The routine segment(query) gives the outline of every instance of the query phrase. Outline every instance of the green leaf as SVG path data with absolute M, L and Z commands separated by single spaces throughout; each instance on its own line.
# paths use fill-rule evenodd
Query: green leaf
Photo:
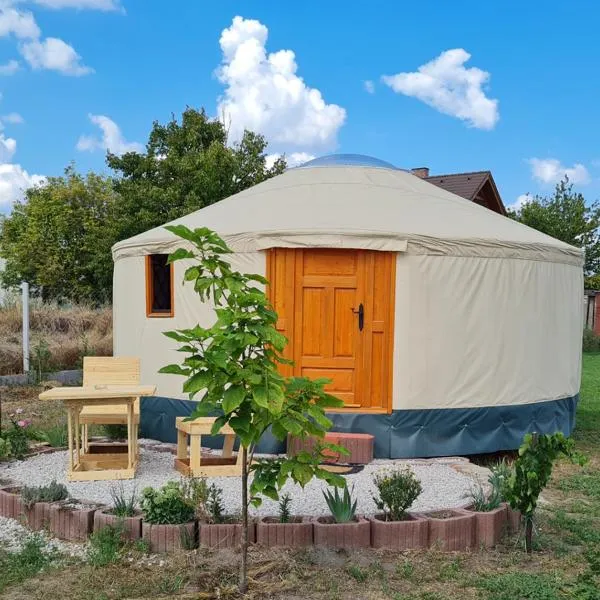
M 257 405 L 268 410 L 269 406 L 269 402 L 266 390 L 264 386 L 260 386 L 253 389 L 253 398 Z
M 191 370 L 183 368 L 180 365 L 172 364 L 161 368 L 158 372 L 164 374 L 175 374 L 187 376 L 191 373 Z
M 211 378 L 211 374 L 207 371 L 202 371 L 195 374 L 184 383 L 183 387 L 183 391 L 192 395 L 205 388 L 209 385 Z
M 246 393 L 244 386 L 231 386 L 225 391 L 222 405 L 225 414 L 229 414 L 235 410 L 241 405 L 244 400 Z
M 227 422 L 227 420 L 228 420 L 226 416 L 222 416 L 218 418 L 217 418 L 213 424 L 211 430 L 211 435 L 217 435 L 221 429 Z
M 180 248 L 174 252 L 169 255 L 167 260 L 167 264 L 169 264 L 179 260 L 186 259 L 191 259 L 195 258 L 194 253 L 188 250 Z

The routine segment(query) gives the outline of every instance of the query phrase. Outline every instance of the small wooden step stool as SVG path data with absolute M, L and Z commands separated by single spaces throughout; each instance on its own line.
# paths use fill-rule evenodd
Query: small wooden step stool
M 348 455 L 333 454 L 328 451 L 324 453 L 327 457 L 327 462 L 337 462 L 351 464 L 367 464 L 372 462 L 374 454 L 374 436 L 370 434 L 358 433 L 328 432 L 323 441 L 345 447 L 349 453 Z M 304 450 L 311 452 L 316 444 L 316 439 L 310 436 L 303 438 L 292 436 L 290 433 L 287 440 L 287 455 L 293 456 Z
M 201 435 L 211 435 L 211 430 L 216 418 L 208 417 L 202 417 L 186 421 L 184 417 L 176 417 L 177 441 L 177 455 L 174 462 L 175 469 L 186 476 L 199 477 L 242 476 L 242 453 L 238 452 L 237 457 L 232 454 L 236 435 L 232 428 L 228 425 L 223 426 L 218 434 L 224 436 L 223 450 L 220 456 L 208 455 L 202 455 Z M 189 438 L 189 454 L 188 451 L 188 436 Z

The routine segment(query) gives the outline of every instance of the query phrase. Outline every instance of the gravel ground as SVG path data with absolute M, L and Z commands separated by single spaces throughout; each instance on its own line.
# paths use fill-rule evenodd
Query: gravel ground
M 25 541 L 35 535 L 44 541 L 44 550 L 49 553 L 58 552 L 63 555 L 82 559 L 85 555 L 85 545 L 81 544 L 74 544 L 58 540 L 49 536 L 43 532 L 33 533 L 21 525 L 16 520 L 0 517 L 0 548 L 10 552 L 17 552 L 21 550 Z
M 35 456 L 24 461 L 9 463 L 0 467 L 0 478 L 6 478 L 29 485 L 41 485 L 50 483 L 53 479 L 66 485 L 72 498 L 84 501 L 111 504 L 111 492 L 122 486 L 126 492 L 139 494 L 143 488 L 149 486 L 157 488 L 170 480 L 177 480 L 180 476 L 173 468 L 173 454 L 142 449 L 140 453 L 140 462 L 135 479 L 122 481 L 66 482 L 67 453 L 63 451 Z M 354 489 L 354 495 L 358 500 L 357 513 L 369 515 L 377 512 L 372 496 L 376 491 L 371 477 L 381 468 L 395 464 L 409 466 L 422 483 L 423 491 L 411 510 L 427 510 L 465 506 L 469 504 L 468 495 L 474 484 L 474 479 L 452 469 L 452 459 L 439 459 L 434 461 L 416 460 L 379 460 L 367 465 L 360 473 L 345 476 L 350 489 Z M 288 481 L 284 490 L 292 495 L 293 513 L 300 515 L 324 515 L 329 513 L 321 490 L 327 487 L 325 483 L 315 478 L 304 489 Z M 227 514 L 237 514 L 241 509 L 240 482 L 238 477 L 207 478 L 208 483 L 214 483 L 223 489 L 223 499 Z M 265 498 L 261 507 L 250 511 L 256 515 L 277 515 L 277 503 Z

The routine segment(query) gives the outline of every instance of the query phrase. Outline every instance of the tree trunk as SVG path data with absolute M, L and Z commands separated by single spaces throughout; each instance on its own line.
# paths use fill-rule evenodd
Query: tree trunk
M 242 452 L 242 524 L 241 561 L 239 577 L 239 591 L 244 594 L 246 593 L 248 588 L 247 573 L 248 536 L 248 480 L 247 447 L 242 447 L 238 450 Z
M 526 516 L 525 521 L 525 537 L 526 551 L 528 554 L 532 554 L 532 545 L 533 523 L 533 518 L 530 516 Z

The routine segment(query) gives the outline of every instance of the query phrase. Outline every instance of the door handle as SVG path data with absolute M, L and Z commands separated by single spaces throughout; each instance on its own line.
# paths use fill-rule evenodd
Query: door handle
M 353 308 L 352 309 L 353 313 L 358 314 L 358 319 L 359 331 L 362 331 L 364 326 L 364 307 L 362 303 L 360 303 L 359 306 L 358 311 Z

